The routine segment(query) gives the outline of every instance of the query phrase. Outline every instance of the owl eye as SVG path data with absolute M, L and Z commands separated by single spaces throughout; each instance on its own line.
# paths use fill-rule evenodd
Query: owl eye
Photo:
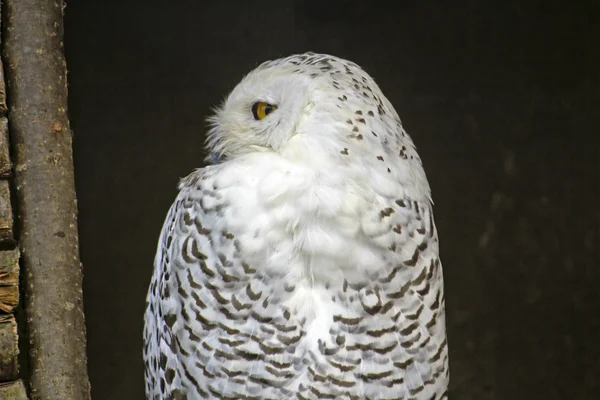
M 261 120 L 266 117 L 266 116 L 278 108 L 277 107 L 276 105 L 269 104 L 265 102 L 255 102 L 252 106 L 252 112 L 255 120 Z

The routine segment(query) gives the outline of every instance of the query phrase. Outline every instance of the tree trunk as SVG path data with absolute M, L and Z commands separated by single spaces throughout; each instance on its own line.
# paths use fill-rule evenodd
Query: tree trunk
M 82 297 L 82 270 L 79 255 L 77 221 L 77 212 L 72 153 L 72 139 L 67 112 L 66 66 L 63 45 L 63 4 L 61 0 L 4 0 L 4 51 L 8 93 L 9 126 L 15 176 L 18 243 L 22 253 L 23 295 L 27 326 L 28 359 L 30 394 L 32 399 L 90 399 L 90 390 L 87 372 L 86 341 Z
M 19 380 L 19 381 L 10 382 L 4 383 L 0 383 L 0 399 L 5 400 L 27 400 L 26 391 L 23 382 Z

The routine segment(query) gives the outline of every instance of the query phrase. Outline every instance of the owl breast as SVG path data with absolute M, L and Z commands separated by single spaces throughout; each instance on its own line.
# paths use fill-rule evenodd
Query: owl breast
M 242 161 L 219 167 L 219 174 L 209 173 L 202 177 L 192 177 L 178 202 L 172 226 L 173 240 L 166 253 L 176 267 L 173 276 L 164 283 L 170 293 L 180 293 L 179 301 L 165 301 L 165 311 L 178 317 L 172 326 L 178 351 L 195 357 L 179 361 L 183 370 L 181 382 L 199 393 L 217 393 L 224 396 L 260 394 L 260 398 L 282 398 L 289 395 L 309 399 L 327 396 L 334 398 L 402 398 L 413 393 L 438 393 L 436 383 L 445 379 L 446 352 L 441 333 L 441 272 L 431 211 L 428 204 L 393 198 L 387 199 L 359 188 L 351 181 L 337 181 L 308 168 L 301 168 L 284 159 L 261 157 L 264 169 L 253 160 L 250 172 Z

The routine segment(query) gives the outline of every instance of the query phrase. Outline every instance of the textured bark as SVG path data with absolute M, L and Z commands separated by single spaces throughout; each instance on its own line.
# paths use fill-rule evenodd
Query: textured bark
M 12 250 L 0 251 L 0 311 L 8 313 L 12 312 L 19 302 L 19 249 L 14 249 Z
M 12 167 L 9 154 L 9 144 L 8 123 L 7 118 L 0 118 L 0 178 L 10 178 L 12 170 L 11 172 Z M 3 96 L 2 88 L 0 88 L 0 114 L 3 113 L 2 108 L 2 94 Z M 4 83 L 3 78 L 4 77 L 0 76 L 0 82 Z M 0 70 L 2 69 L 2 65 L 0 62 Z
M 90 399 L 90 394 L 87 367 L 85 329 L 82 299 L 82 274 L 78 244 L 77 213 L 72 154 L 72 138 L 67 113 L 66 66 L 63 45 L 63 3 L 59 0 L 5 0 L 4 5 L 4 51 L 8 93 L 9 124 L 13 154 L 15 184 L 18 207 L 18 240 L 22 255 L 24 305 L 27 323 L 29 380 L 31 399 Z
M 0 115 L 5 116 L 6 112 L 7 112 L 6 93 L 5 79 L 4 74 L 4 68 L 2 63 L 0 61 Z
M 26 391 L 23 382 L 19 380 L 19 381 L 10 382 L 6 383 L 0 383 L 0 399 L 5 400 L 27 400 Z
M 16 379 L 18 376 L 19 369 L 18 356 L 19 355 L 18 342 L 17 326 L 14 315 L 10 314 L 0 314 L 0 381 L 8 381 Z
M 11 195 L 8 181 L 4 180 L 0 180 L 0 244 L 14 244 L 13 229 L 13 216 L 11 204 Z

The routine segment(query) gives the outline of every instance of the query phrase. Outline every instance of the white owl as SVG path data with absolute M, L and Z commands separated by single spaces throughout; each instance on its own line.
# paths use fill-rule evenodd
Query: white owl
M 449 376 L 442 271 L 429 187 L 421 161 L 394 108 L 370 76 L 354 63 L 330 55 L 307 53 L 264 63 L 245 77 L 211 118 L 208 144 L 214 164 L 195 171 L 179 183 L 179 195 L 168 213 L 159 241 L 145 314 L 144 347 L 146 390 L 148 399 L 446 399 Z

